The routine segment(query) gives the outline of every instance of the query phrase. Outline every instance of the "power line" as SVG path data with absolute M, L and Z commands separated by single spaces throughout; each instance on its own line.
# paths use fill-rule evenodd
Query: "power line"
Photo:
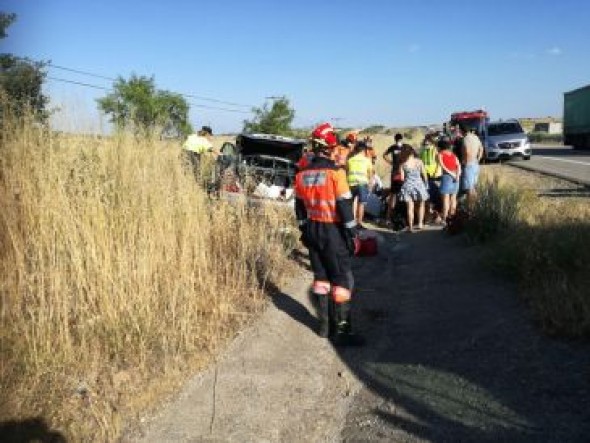
M 102 90 L 108 91 L 112 91 L 112 88 L 105 87 L 77 81 L 49 76 L 45 78 L 55 81 L 72 84 Z M 230 112 L 250 114 L 250 111 L 239 110 L 219 107 L 198 104 L 191 102 L 187 102 L 192 106 L 200 108 Z
M 51 68 L 79 74 L 111 81 L 115 81 L 118 79 L 111 77 L 102 75 L 83 70 L 66 67 L 49 62 L 48 65 Z M 191 98 L 223 104 L 234 106 L 251 108 L 254 106 L 249 105 L 226 101 L 208 97 L 185 93 L 179 93 L 180 96 Z
M 65 71 L 71 72 L 88 76 L 112 81 L 116 81 L 116 78 L 114 78 L 98 74 L 91 73 L 89 72 L 71 68 L 69 68 L 53 64 L 54 63 L 48 63 L 49 67 Z
M 52 80 L 67 83 L 83 86 L 92 88 L 97 89 L 109 91 L 111 88 L 104 87 L 76 81 L 65 79 L 49 76 L 45 78 Z

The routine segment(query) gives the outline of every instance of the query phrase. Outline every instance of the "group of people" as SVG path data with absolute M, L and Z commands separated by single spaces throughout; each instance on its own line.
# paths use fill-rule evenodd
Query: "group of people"
M 483 146 L 478 136 L 467 128 L 452 128 L 449 132 L 428 131 L 419 149 L 403 142 L 403 136 L 399 133 L 394 136 L 395 142 L 383 154 L 384 160 L 391 165 L 391 185 L 387 202 L 386 223 L 390 223 L 397 204 L 402 201 L 406 206 L 406 230 L 412 232 L 423 229 L 425 221 L 444 226 L 449 218 L 455 214 L 457 206 L 457 197 L 460 191 L 466 193 L 468 209 L 472 209 L 476 199 L 476 189 L 479 173 L 479 165 L 484 153 Z
M 353 198 L 353 213 L 359 229 L 364 229 L 362 222 L 364 218 L 365 209 L 370 193 L 377 190 L 382 189 L 383 185 L 375 170 L 377 157 L 371 137 L 359 138 L 359 131 L 349 131 L 342 140 L 333 132 L 334 137 L 331 141 L 334 145 L 330 151 L 330 158 L 338 168 L 345 172 L 346 180 Z M 312 146 L 306 151 L 297 165 L 298 170 L 302 170 L 309 165 L 310 161 L 316 154 L 313 148 L 313 137 Z M 324 131 L 335 131 L 328 122 L 315 129 L 319 133 Z
M 354 282 L 351 267 L 351 259 L 357 247 L 365 215 L 365 207 L 370 196 L 384 188 L 375 170 L 377 156 L 370 137 L 360 138 L 359 131 L 351 131 L 342 140 L 330 123 L 325 123 L 312 130 L 309 147 L 298 162 L 294 188 L 295 198 L 295 211 L 303 245 L 308 248 L 310 262 L 314 276 L 311 292 L 318 309 L 319 325 L 318 334 L 322 337 L 331 337 L 337 345 L 350 346 L 361 345 L 365 340 L 353 331 L 351 320 L 351 305 Z M 442 224 L 455 212 L 460 187 L 467 193 L 468 207 L 473 205 L 483 147 L 477 136 L 464 128 L 452 128 L 449 132 L 428 132 L 418 150 L 405 142 L 402 134 L 395 134 L 394 143 L 383 154 L 383 158 L 391 167 L 391 183 L 386 200 L 386 220 L 391 220 L 396 207 L 403 202 L 406 207 L 406 229 L 411 232 L 423 229 L 427 210 L 433 223 Z M 199 132 L 188 137 L 183 146 L 186 159 L 197 176 L 211 159 L 215 163 L 219 156 L 212 143 L 212 129 L 204 125 Z
M 370 139 L 358 140 L 358 133 L 350 133 L 341 142 L 331 124 L 326 123 L 314 128 L 311 137 L 311 148 L 299 161 L 295 182 L 295 211 L 303 245 L 307 247 L 314 278 L 310 293 L 317 306 L 319 322 L 318 335 L 325 338 L 332 337 L 336 345 L 353 346 L 362 344 L 365 340 L 353 331 L 351 323 L 351 304 L 354 285 L 351 263 L 362 227 L 363 209 L 368 192 L 377 186 L 375 167 L 376 156 Z M 466 192 L 469 206 L 473 205 L 483 147 L 477 135 L 464 128 L 452 130 L 448 133 L 431 131 L 427 134 L 419 150 L 404 142 L 402 134 L 396 134 L 395 143 L 384 152 L 383 159 L 391 165 L 391 184 L 388 199 L 386 219 L 390 219 L 397 204 L 402 201 L 406 204 L 407 230 L 423 229 L 427 201 L 429 214 L 434 223 L 442 224 L 455 212 L 460 186 Z

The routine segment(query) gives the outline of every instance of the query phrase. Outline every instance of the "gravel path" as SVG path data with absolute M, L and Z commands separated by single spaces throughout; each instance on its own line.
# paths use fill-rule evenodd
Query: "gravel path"
M 389 299 L 387 315 L 380 328 L 373 323 L 370 335 L 381 344 L 382 350 L 376 358 L 355 364 L 355 373 L 366 387 L 357 396 L 349 411 L 342 437 L 343 441 L 502 441 L 587 442 L 590 437 L 590 349 L 588 345 L 567 343 L 549 339 L 538 334 L 516 294 L 516 288 L 498 278 L 481 266 L 476 248 L 467 246 L 460 238 L 451 238 L 436 230 L 405 236 L 389 271 L 395 276 L 388 291 L 369 292 L 361 301 L 359 309 L 378 309 L 384 294 Z M 360 280 L 370 281 L 370 268 L 365 273 L 359 272 Z
M 303 271 L 284 292 L 277 294 L 259 322 L 239 336 L 213 366 L 189 382 L 178 398 L 145 423 L 142 437 L 128 440 L 147 442 L 229 441 L 242 442 L 404 441 L 587 441 L 590 434 L 590 346 L 546 339 L 536 331 L 516 295 L 516 288 L 486 271 L 478 260 L 478 249 L 466 246 L 460 237 L 450 237 L 435 229 L 398 236 L 381 231 L 379 257 L 355 259 L 356 295 L 355 315 L 357 326 L 369 338 L 366 348 L 338 350 L 314 334 L 315 320 L 306 292 L 312 276 Z

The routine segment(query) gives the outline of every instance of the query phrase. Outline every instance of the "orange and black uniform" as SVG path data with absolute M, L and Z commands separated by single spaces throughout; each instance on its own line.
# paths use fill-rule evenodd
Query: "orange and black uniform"
M 346 234 L 356 227 L 352 206 L 352 197 L 347 182 L 345 171 L 337 166 L 333 160 L 321 155 L 316 155 L 307 166 L 296 175 L 295 186 L 296 201 L 295 206 L 297 220 L 302 230 L 302 239 L 309 252 L 310 260 L 314 276 L 312 291 L 326 306 L 330 294 L 337 308 L 349 304 L 354 283 L 351 268 L 351 246 Z M 323 331 L 322 336 L 328 335 L 326 318 L 321 318 Z M 346 322 L 348 313 L 344 312 L 343 317 Z

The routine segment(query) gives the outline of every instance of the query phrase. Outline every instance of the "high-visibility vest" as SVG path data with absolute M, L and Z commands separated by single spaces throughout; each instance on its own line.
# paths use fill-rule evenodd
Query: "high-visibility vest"
M 183 149 L 194 152 L 198 154 L 202 154 L 213 149 L 213 144 L 205 137 L 195 134 L 190 134 L 187 139 L 183 145 Z
M 313 166 L 297 173 L 295 183 L 295 194 L 297 198 L 303 201 L 306 209 L 308 219 L 314 221 L 326 223 L 340 223 L 341 220 L 337 210 L 337 201 L 352 198 L 349 187 L 347 183 L 345 171 L 334 164 L 333 167 L 324 167 L 315 169 Z
M 426 145 L 420 153 L 420 157 L 424 165 L 426 173 L 428 177 L 433 178 L 439 177 L 442 173 L 441 167 L 437 161 L 437 157 L 438 153 L 436 148 L 432 145 Z
M 349 158 L 347 163 L 347 167 L 348 171 L 347 178 L 349 186 L 356 186 L 364 184 L 368 184 L 372 167 L 372 163 L 370 159 L 363 154 L 365 153 L 359 153 Z

